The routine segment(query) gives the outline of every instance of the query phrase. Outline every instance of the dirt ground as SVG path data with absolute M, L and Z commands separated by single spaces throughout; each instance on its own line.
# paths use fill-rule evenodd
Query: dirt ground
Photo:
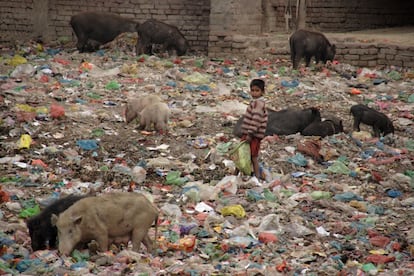
M 385 28 L 379 29 L 365 30 L 343 33 L 329 33 L 332 37 L 336 37 L 344 39 L 356 39 L 362 42 L 367 41 L 372 41 L 381 42 L 387 44 L 410 46 L 414 46 L 414 27 L 410 26 L 404 26 L 406 27 Z
M 3 247 L 0 271 L 11 273 L 62 275 L 246 275 L 354 275 L 366 272 L 379 275 L 410 275 L 414 253 L 414 229 L 412 225 L 414 137 L 414 76 L 411 70 L 357 68 L 346 64 L 293 69 L 287 60 L 258 59 L 253 62 L 236 58 L 210 59 L 204 56 L 168 57 L 135 57 L 126 37 L 95 53 L 79 53 L 73 49 L 61 49 L 29 43 L 16 49 L 2 49 L 0 90 L 0 152 L 1 190 L 0 242 Z M 23 211 L 70 193 L 106 193 L 113 191 L 144 192 L 160 209 L 158 250 L 153 256 L 143 249 L 137 254 L 118 246 L 95 257 L 87 248 L 81 252 L 89 255 L 61 258 L 55 249 L 32 252 Z M 229 146 L 240 141 L 231 134 L 235 123 L 244 111 L 248 102 L 249 80 L 260 77 L 266 80 L 266 103 L 272 109 L 318 107 L 323 117 L 332 115 L 343 120 L 345 132 L 321 139 L 298 134 L 267 137 L 262 143 L 260 162 L 266 181 L 257 184 L 249 177 L 233 177 L 234 167 L 228 153 Z M 146 94 L 158 94 L 171 109 L 168 134 L 138 130 L 136 122 L 125 124 L 123 111 L 128 100 Z M 362 132 L 354 133 L 349 108 L 355 103 L 365 103 L 390 117 L 395 127 L 395 134 L 379 139 L 371 136 L 371 127 L 362 124 Z M 413 43 L 412 28 L 332 35 L 355 39 Z M 318 164 L 311 153 L 298 150 L 301 144 L 318 146 L 324 162 Z M 97 147 L 91 150 L 81 147 L 83 141 L 97 141 Z M 30 146 L 22 147 L 22 137 L 26 133 L 32 138 Z M 24 67 L 13 63 L 16 54 L 25 57 Z M 287 87 L 281 82 L 299 80 L 299 86 Z M 53 115 L 52 107 L 63 108 L 65 114 Z M 145 167 L 145 174 L 137 174 L 132 170 L 137 166 Z M 225 207 L 231 207 L 242 212 L 224 212 Z M 179 178 L 170 180 L 171 172 L 179 172 Z M 201 211 L 204 204 L 211 207 L 213 211 Z M 263 238 L 262 232 L 269 233 L 271 241 Z M 183 228 L 193 225 L 187 233 Z

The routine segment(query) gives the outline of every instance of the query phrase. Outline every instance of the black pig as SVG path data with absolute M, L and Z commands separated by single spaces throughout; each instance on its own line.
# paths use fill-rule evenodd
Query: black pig
M 313 108 L 300 109 L 296 109 L 290 108 L 279 111 L 268 109 L 268 120 L 266 129 L 265 136 L 270 136 L 274 134 L 281 135 L 288 135 L 303 131 L 308 125 L 315 121 L 321 121 L 320 113 L 318 109 L 311 107 Z M 244 116 L 242 116 L 238 121 L 235 126 L 233 130 L 233 134 L 237 137 L 242 137 L 241 126 Z
M 302 135 L 307 136 L 317 136 L 324 137 L 343 132 L 343 127 L 342 120 L 334 120 L 328 119 L 320 122 L 316 121 L 307 126 L 301 133 Z
M 27 222 L 27 225 L 31 239 L 31 243 L 33 251 L 45 249 L 47 248 L 47 242 L 50 248 L 56 248 L 57 236 L 57 228 L 51 224 L 51 218 L 53 213 L 57 215 L 64 211 L 76 202 L 86 196 L 69 195 L 69 196 L 59 199 L 54 202 L 45 208 L 42 212 L 35 216 L 30 218 Z
M 124 18 L 116 14 L 99 12 L 82 12 L 71 17 L 70 23 L 77 37 L 77 49 L 81 52 L 90 52 L 99 49 L 99 46 L 114 40 L 119 34 L 126 32 L 135 32 L 138 23 L 130 19 Z
M 336 46 L 330 43 L 329 41 L 322 33 L 304 30 L 298 30 L 290 36 L 289 40 L 292 64 L 295 70 L 298 66 L 300 61 L 304 56 L 306 63 L 306 67 L 308 67 L 313 56 L 317 64 L 321 60 L 324 64 L 328 60 L 333 61 L 336 51 Z
M 390 133 L 394 133 L 394 127 L 390 119 L 384 114 L 363 104 L 358 104 L 351 107 L 350 111 L 354 118 L 353 126 L 354 130 L 360 131 L 360 124 L 361 122 L 368 125 L 372 126 L 374 133 L 374 137 L 380 137 L 381 134 L 386 135 Z
M 179 30 L 177 27 L 165 23 L 154 19 L 150 19 L 137 26 L 138 40 L 136 47 L 136 55 L 147 54 L 151 54 L 153 44 L 161 44 L 164 52 L 166 50 L 171 54 L 172 50 L 175 50 L 177 55 L 184 55 L 188 49 L 189 45 L 187 40 Z

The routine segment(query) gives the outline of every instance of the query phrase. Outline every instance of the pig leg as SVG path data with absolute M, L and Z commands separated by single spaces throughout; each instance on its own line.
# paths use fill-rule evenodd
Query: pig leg
M 139 127 L 140 130 L 146 130 L 148 125 L 148 120 L 145 118 L 143 117 L 146 117 L 141 114 L 140 122 Z
M 291 48 L 291 61 L 294 69 L 296 69 L 295 64 L 296 66 L 295 61 L 295 54 L 293 50 Z
M 306 63 L 306 67 L 310 67 L 309 66 L 311 60 L 311 56 L 310 55 L 306 55 L 305 58 Z
M 138 253 L 141 245 L 141 243 L 145 238 L 147 236 L 149 240 L 149 238 L 147 233 L 148 229 L 144 229 L 141 227 L 136 227 L 132 232 L 132 250 Z
M 380 137 L 380 131 L 377 125 L 374 124 L 372 128 L 373 128 L 374 136 L 376 137 Z
M 145 35 L 141 35 L 137 34 L 139 35 L 137 46 L 136 52 L 137 50 L 137 55 L 146 54 L 150 55 L 152 51 L 152 44 L 149 38 L 145 37 Z
M 141 40 L 142 39 L 138 39 L 138 41 L 136 47 L 136 55 L 138 56 L 142 54 L 144 54 L 145 50 L 144 52 L 144 46 Z
M 137 55 L 148 54 L 148 55 L 151 54 L 152 50 L 152 45 L 150 41 L 144 37 L 142 36 L 141 35 L 138 39 L 138 41 L 136 47 L 136 53 Z
M 301 58 L 301 53 L 296 52 L 295 55 L 293 63 L 293 68 L 296 69 L 297 69 L 297 68 L 299 65 Z
M 358 131 L 358 132 L 360 131 L 360 127 L 361 117 L 359 116 L 354 116 L 354 118 L 353 129 Z
M 145 246 L 146 246 L 147 250 L 149 253 L 153 253 L 154 251 L 153 243 L 151 239 L 149 238 L 148 234 L 144 236 L 143 241 L 142 241 Z
M 76 34 L 78 40 L 76 46 L 80 53 L 84 52 L 86 44 L 87 44 L 88 39 L 86 35 L 82 32 Z

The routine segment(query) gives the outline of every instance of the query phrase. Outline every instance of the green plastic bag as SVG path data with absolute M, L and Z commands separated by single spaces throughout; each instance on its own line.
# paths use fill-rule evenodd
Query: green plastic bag
M 181 186 L 187 182 L 188 182 L 188 178 L 186 177 L 180 177 L 181 173 L 182 172 L 176 171 L 169 171 L 166 177 L 166 184 L 171 184 Z
M 230 157 L 233 161 L 238 169 L 243 173 L 246 175 L 250 176 L 252 172 L 251 153 L 250 149 L 250 145 L 247 141 L 243 141 L 239 143 L 230 151 Z

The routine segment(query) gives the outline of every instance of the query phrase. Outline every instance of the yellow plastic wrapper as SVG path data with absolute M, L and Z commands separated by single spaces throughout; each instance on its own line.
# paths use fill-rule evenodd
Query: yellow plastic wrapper
M 10 59 L 9 64 L 9 65 L 16 66 L 18 65 L 27 63 L 27 59 L 26 59 L 23 57 L 19 55 L 14 55 L 16 56 L 12 56 L 14 57 Z
M 137 64 L 123 64 L 122 69 L 121 67 L 121 72 L 125 74 L 136 75 L 138 72 L 138 68 Z
M 230 157 L 233 161 L 238 169 L 243 173 L 246 175 L 250 176 L 252 172 L 251 156 L 250 145 L 247 141 L 242 141 L 233 148 L 230 152 Z
M 200 72 L 196 72 L 192 74 L 184 77 L 183 78 L 184 81 L 195 84 L 204 84 L 209 83 L 210 79 L 208 75 L 199 73 Z
M 27 134 L 24 134 L 20 137 L 19 142 L 19 147 L 17 148 L 21 149 L 25 148 L 29 149 L 32 142 L 32 140 L 31 136 Z
M 221 213 L 223 216 L 227 216 L 231 215 L 236 217 L 237 218 L 242 218 L 246 216 L 246 214 L 244 208 L 240 205 L 232 205 L 224 207 L 221 209 Z
M 384 255 L 389 253 L 385 250 L 383 249 L 377 249 L 375 250 L 370 250 L 369 252 L 370 254 L 379 255 Z
M 29 112 L 36 112 L 36 108 L 30 106 L 26 104 L 18 104 L 17 103 L 16 108 L 22 111 Z

